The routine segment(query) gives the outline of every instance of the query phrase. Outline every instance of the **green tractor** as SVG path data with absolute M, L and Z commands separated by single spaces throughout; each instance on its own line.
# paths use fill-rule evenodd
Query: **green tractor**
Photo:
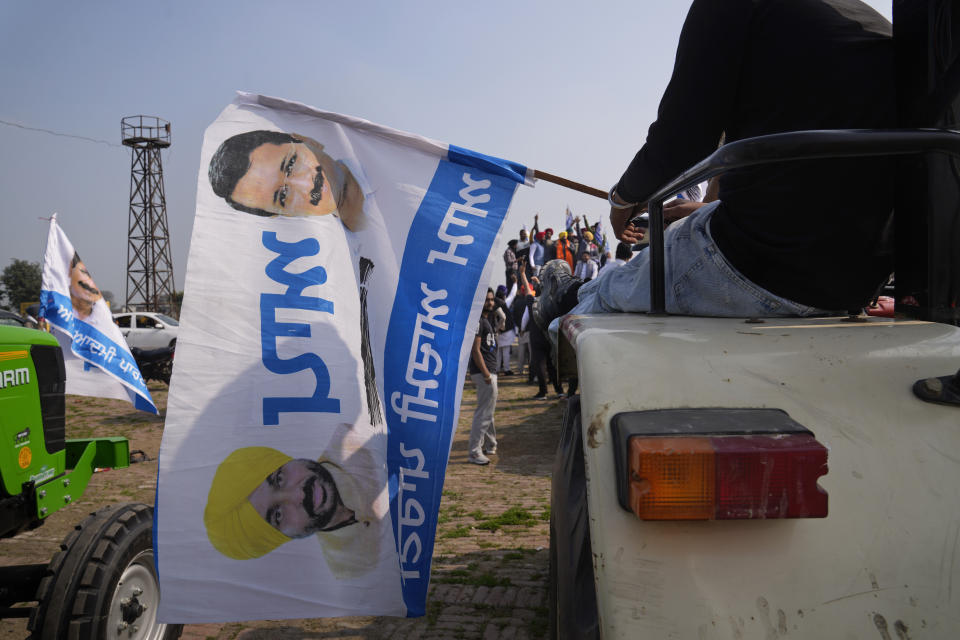
M 158 624 L 156 617 L 160 596 L 152 546 L 153 508 L 143 504 L 125 504 L 103 508 L 89 515 L 65 538 L 50 563 L 0 567 L 0 617 L 28 617 L 32 639 L 76 638 L 159 639 L 179 637 L 180 626 Z M 0 325 L 0 463 L 0 537 L 7 538 L 41 526 L 49 516 L 82 496 L 96 468 L 120 468 L 129 466 L 129 446 L 126 437 L 67 439 L 65 435 L 65 373 L 61 349 L 55 337 L 39 330 Z M 34 606 L 14 606 L 32 602 Z

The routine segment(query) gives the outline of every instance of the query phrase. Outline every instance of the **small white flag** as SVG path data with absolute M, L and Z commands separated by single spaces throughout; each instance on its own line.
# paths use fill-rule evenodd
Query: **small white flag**
M 67 377 L 65 393 L 128 400 L 137 408 L 154 414 L 158 413 L 136 363 L 100 292 L 70 241 L 57 223 L 57 217 L 55 213 L 51 218 L 42 272 L 41 299 L 41 316 L 47 320 L 61 345 Z

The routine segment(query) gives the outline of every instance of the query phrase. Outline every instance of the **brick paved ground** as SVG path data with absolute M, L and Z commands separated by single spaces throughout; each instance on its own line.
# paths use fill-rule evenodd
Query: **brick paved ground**
M 467 382 L 444 488 L 426 617 L 412 619 L 365 617 L 193 625 L 184 628 L 184 640 L 282 640 L 386 638 L 459 638 L 485 640 L 545 638 L 547 627 L 546 581 L 548 570 L 550 468 L 562 414 L 562 402 L 531 400 L 536 388 L 523 383 L 520 376 L 502 377 L 496 414 L 500 452 L 486 468 L 467 463 L 466 442 L 476 397 L 471 382 Z M 25 622 L 7 619 L 0 624 L 0 638 L 24 638 Z M 16 539 L 4 544 L 9 553 Z M 152 446 L 140 446 L 150 453 Z

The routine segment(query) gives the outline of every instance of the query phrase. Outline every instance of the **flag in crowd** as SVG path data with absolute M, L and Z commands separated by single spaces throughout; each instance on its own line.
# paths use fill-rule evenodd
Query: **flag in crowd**
M 488 259 L 517 186 L 533 182 L 524 166 L 358 119 L 260 95 L 240 94 L 205 132 L 177 353 L 160 458 L 157 505 L 158 567 L 162 590 L 161 620 L 179 623 L 354 615 L 423 615 L 445 469 L 458 416 L 466 364 L 483 302 L 483 286 L 492 279 Z
M 65 393 L 128 400 L 138 409 L 156 414 L 157 410 L 136 363 L 119 328 L 114 324 L 110 310 L 87 268 L 60 226 L 55 212 L 51 217 L 42 269 L 41 300 L 40 316 L 47 322 L 61 345 L 66 375 Z

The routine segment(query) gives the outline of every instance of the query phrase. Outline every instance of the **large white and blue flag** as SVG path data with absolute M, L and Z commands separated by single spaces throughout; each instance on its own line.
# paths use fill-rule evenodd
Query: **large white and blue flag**
M 177 353 L 160 456 L 157 504 L 157 558 L 162 591 L 161 620 L 179 623 L 354 615 L 423 615 L 442 488 L 471 346 L 494 261 L 487 260 L 518 184 L 533 184 L 526 167 L 362 120 L 264 96 L 241 93 L 205 132 Z
M 42 271 L 41 298 L 41 317 L 45 319 L 61 345 L 66 373 L 66 393 L 128 400 L 138 409 L 157 414 L 157 410 L 136 363 L 119 328 L 113 322 L 111 312 L 87 269 L 64 232 L 57 223 L 57 213 L 51 217 Z

